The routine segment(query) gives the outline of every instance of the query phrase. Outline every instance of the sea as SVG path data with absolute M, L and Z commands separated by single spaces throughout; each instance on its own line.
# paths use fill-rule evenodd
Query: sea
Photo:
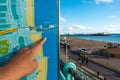
M 120 34 L 112 34 L 108 36 L 83 36 L 85 35 L 81 36 L 83 35 L 79 36 L 73 36 L 73 37 L 81 39 L 91 40 L 100 41 L 107 42 L 116 43 L 120 43 Z

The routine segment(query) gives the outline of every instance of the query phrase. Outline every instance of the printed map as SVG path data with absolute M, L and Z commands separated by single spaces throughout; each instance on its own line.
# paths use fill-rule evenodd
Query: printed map
M 37 54 L 36 58 L 39 63 L 39 67 L 35 72 L 28 76 L 21 79 L 22 80 L 57 80 L 58 70 L 58 1 L 56 0 L 0 0 L 0 66 L 3 66 L 12 56 L 16 54 L 16 52 L 25 47 L 30 46 L 35 42 L 41 39 L 42 38 L 46 37 L 47 39 L 46 43 L 44 45 L 40 50 L 39 48 L 38 56 Z M 53 76 L 54 74 L 54 78 Z

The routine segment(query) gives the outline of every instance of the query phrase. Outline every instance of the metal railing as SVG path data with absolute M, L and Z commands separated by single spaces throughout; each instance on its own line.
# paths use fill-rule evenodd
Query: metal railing
M 76 69 L 76 65 L 74 63 L 70 62 L 66 63 L 62 60 L 60 58 L 60 79 L 63 80 L 83 80 L 80 75 L 77 71 Z

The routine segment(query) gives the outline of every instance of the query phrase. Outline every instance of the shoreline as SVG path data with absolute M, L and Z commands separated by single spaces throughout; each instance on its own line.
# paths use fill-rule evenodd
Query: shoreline
M 74 36 L 70 36 L 78 39 L 88 40 L 101 42 L 110 43 L 116 44 L 120 44 L 120 42 L 116 42 L 104 41 L 91 39 L 87 39 L 79 38 Z
M 106 46 L 108 42 L 98 41 L 94 40 L 90 40 L 82 39 L 70 36 L 65 37 L 67 38 L 67 42 L 71 45 L 71 48 L 76 50 L 76 49 L 80 47 L 84 48 L 88 48 L 92 49 L 97 48 L 104 48 L 104 46 Z
M 120 40 L 120 38 L 117 37 L 120 37 L 120 33 L 118 34 L 111 34 L 111 36 L 81 36 L 69 35 L 71 36 L 67 35 L 61 35 L 59 36 L 64 36 L 77 38 L 80 39 L 91 40 L 103 42 L 111 43 L 116 44 L 120 44 L 119 38 Z M 117 40 L 115 39 L 113 38 L 117 38 Z M 105 39 L 104 40 L 104 38 L 105 38 Z

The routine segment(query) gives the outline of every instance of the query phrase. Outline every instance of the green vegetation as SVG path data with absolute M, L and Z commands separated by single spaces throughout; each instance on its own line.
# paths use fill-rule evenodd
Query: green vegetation
M 1 48 L 0 50 L 0 54 L 7 54 L 8 52 L 8 48 Z
M 4 41 L 0 41 L 0 54 L 7 54 L 8 52 L 9 43 L 8 40 L 2 40 Z
M 0 41 L 0 45 L 5 46 L 9 46 L 9 44 L 8 40 L 2 40 L 4 41 Z

